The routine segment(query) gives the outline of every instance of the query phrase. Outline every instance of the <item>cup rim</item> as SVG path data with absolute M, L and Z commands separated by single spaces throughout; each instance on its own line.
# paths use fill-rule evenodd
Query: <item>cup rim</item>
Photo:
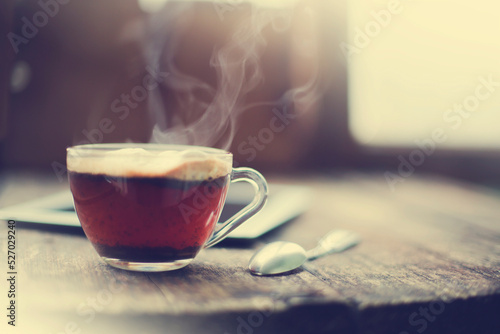
M 226 156 L 232 156 L 231 152 L 221 149 L 203 146 L 193 145 L 162 144 L 157 143 L 97 143 L 93 144 L 84 144 L 67 147 L 66 151 L 68 155 L 81 153 L 88 155 L 99 155 L 110 151 L 129 148 L 142 148 L 146 150 L 162 151 L 171 150 L 177 151 L 194 150 L 199 150 L 211 155 Z

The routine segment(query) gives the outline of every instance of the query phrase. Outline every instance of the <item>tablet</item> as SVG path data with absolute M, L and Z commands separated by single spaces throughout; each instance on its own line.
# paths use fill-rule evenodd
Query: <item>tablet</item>
M 306 211 L 311 202 L 312 192 L 309 188 L 301 186 L 276 184 L 270 184 L 268 201 L 263 209 L 242 225 L 229 234 L 227 238 L 251 239 L 256 238 L 277 227 L 291 220 Z M 74 210 L 72 196 L 69 190 L 64 191 L 13 206 L 0 208 L 0 219 L 7 220 L 13 220 L 35 224 L 44 224 L 66 226 L 82 228 Z M 225 221 L 248 204 L 253 199 L 253 188 L 247 183 L 233 183 L 229 189 L 225 206 L 221 214 L 220 222 Z

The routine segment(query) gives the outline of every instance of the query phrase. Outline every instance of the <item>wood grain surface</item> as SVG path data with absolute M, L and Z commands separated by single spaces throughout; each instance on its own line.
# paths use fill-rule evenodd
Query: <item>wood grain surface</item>
M 393 192 L 380 175 L 316 175 L 293 178 L 270 178 L 274 182 L 307 185 L 313 190 L 313 204 L 307 213 L 253 242 L 237 244 L 233 241 L 205 250 L 186 268 L 172 272 L 148 274 L 124 271 L 105 265 L 79 229 L 43 228 L 17 222 L 18 299 L 18 324 L 12 333 L 186 333 L 379 333 L 383 334 L 444 333 L 500 333 L 500 196 L 492 190 L 436 178 L 410 178 Z M 308 263 L 291 274 L 269 277 L 253 277 L 245 267 L 253 252 L 265 243 L 276 240 L 290 240 L 311 249 L 326 232 L 335 228 L 346 228 L 358 232 L 363 239 L 360 245 L 343 253 L 327 256 Z M 17 203 L 65 188 L 55 177 L 28 173 L 8 173 L 1 178 L 0 207 Z M 0 266 L 6 273 L 6 223 L 0 224 L 1 257 Z M 7 287 L 2 279 L 2 300 L 5 305 Z

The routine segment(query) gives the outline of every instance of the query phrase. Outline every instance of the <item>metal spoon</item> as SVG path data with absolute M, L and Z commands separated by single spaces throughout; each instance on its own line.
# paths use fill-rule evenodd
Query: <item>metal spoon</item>
M 360 237 L 355 232 L 344 230 L 333 230 L 326 235 L 318 242 L 318 246 L 306 252 L 303 247 L 295 243 L 282 241 L 273 242 L 264 246 L 253 255 L 249 262 L 249 269 L 253 275 L 274 275 L 288 272 L 299 267 L 308 260 L 313 260 L 328 254 L 341 252 L 356 245 L 360 242 Z

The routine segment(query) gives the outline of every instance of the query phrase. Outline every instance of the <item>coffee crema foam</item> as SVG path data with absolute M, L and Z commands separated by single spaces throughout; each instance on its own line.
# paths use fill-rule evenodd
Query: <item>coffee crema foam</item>
M 140 148 L 126 148 L 102 153 L 98 156 L 69 155 L 67 159 L 67 169 L 72 172 L 83 173 L 98 175 L 108 175 L 114 177 L 154 177 L 171 178 L 186 181 L 198 181 L 214 179 L 228 175 L 232 169 L 232 162 L 229 155 L 225 159 L 216 157 L 199 150 L 191 150 L 179 151 L 167 150 L 158 152 L 154 151 L 150 151 Z

